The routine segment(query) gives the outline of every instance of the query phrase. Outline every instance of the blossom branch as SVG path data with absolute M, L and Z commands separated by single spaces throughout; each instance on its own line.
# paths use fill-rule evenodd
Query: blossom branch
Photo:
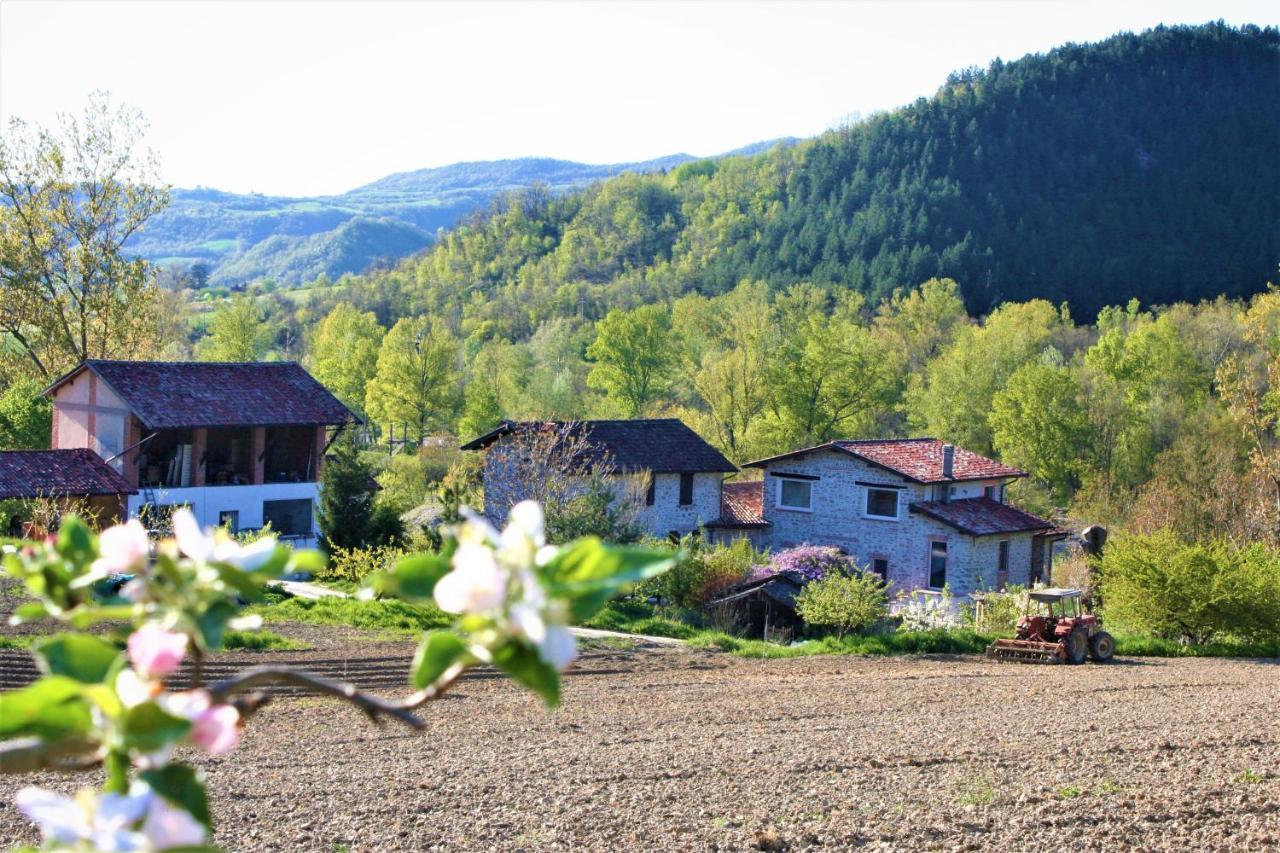
M 342 699 L 356 706 L 375 721 L 384 716 L 391 717 L 415 729 L 425 728 L 426 723 L 410 711 L 429 699 L 410 705 L 404 702 L 391 702 L 360 690 L 352 684 L 333 680 L 309 673 L 282 667 L 260 666 L 251 668 L 239 674 L 211 686 L 209 692 L 213 703 L 224 703 L 237 694 L 249 692 L 260 686 L 275 685 L 297 686 Z M 264 703 L 260 700 L 251 705 L 255 709 Z

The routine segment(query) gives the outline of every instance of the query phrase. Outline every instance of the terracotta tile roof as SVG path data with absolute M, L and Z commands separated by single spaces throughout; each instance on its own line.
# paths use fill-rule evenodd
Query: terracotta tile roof
M 84 448 L 30 451 L 0 451 L 0 499 L 65 496 L 93 496 L 137 493 L 125 479 L 92 450 Z
M 487 447 L 502 436 L 516 431 L 542 428 L 565 431 L 569 436 L 584 436 L 586 441 L 608 453 L 616 467 L 622 471 L 650 471 L 656 473 L 714 472 L 727 473 L 738 471 L 723 455 L 679 419 L 637 419 L 633 420 L 593 420 L 573 422 L 505 422 L 490 432 L 462 445 L 462 450 L 475 450 Z
M 722 483 L 721 515 L 718 520 L 706 524 L 709 528 L 761 528 L 770 526 L 763 513 L 763 481 Z
M 954 528 L 967 535 L 976 536 L 1035 531 L 1053 531 L 1056 525 L 1017 508 L 983 497 L 952 500 L 948 502 L 935 501 L 911 503 L 910 511 L 932 518 Z
M 838 440 L 749 463 L 747 467 L 764 467 L 770 463 L 816 451 L 829 449 L 846 452 L 869 463 L 889 470 L 919 483 L 931 483 L 1019 477 L 1027 476 L 1025 472 L 959 447 L 954 447 L 952 477 L 943 477 L 943 448 L 946 443 L 934 438 L 908 438 L 899 439 Z
M 356 416 L 296 362 L 229 362 L 215 363 L 88 360 L 53 384 L 46 395 L 87 368 L 93 371 L 118 395 L 148 429 L 170 429 L 200 427 L 305 426 L 340 424 Z

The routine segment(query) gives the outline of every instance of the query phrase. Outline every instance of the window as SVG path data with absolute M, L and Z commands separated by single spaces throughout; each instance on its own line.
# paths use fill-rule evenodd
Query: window
M 997 588 L 1002 588 L 1007 585 L 1009 573 L 1009 550 L 1010 542 L 1007 540 L 1003 540 L 998 543 L 997 576 Z
M 873 574 L 877 575 L 881 580 L 887 583 L 888 577 L 889 562 L 887 558 L 877 557 L 872 559 L 872 564 L 871 566 Z
M 867 517 L 886 519 L 898 519 L 898 494 L 896 490 L 867 488 L 865 513 Z
M 263 501 L 263 525 L 270 524 L 272 530 L 282 537 L 308 537 L 312 535 L 313 529 L 312 519 L 313 503 L 308 497 L 302 499 Z
M 983 491 L 984 497 L 988 499 L 995 500 L 996 498 L 996 486 L 986 486 Z
M 929 571 L 929 587 L 936 589 L 942 589 L 946 584 L 947 543 L 943 541 L 935 541 L 930 543 Z
M 693 502 L 694 473 L 681 473 L 680 478 L 678 505 L 683 506 L 690 506 Z
M 239 510 L 226 510 L 219 513 L 219 527 L 226 527 L 231 533 L 235 533 L 239 532 Z
M 655 475 L 649 474 L 645 498 L 645 506 L 653 506 L 655 503 L 656 481 Z
M 934 494 L 934 500 L 945 503 L 949 501 L 953 493 L 953 487 L 948 484 L 939 484 L 934 486 L 933 490 Z
M 808 481 L 788 479 L 779 479 L 779 488 L 777 502 L 779 508 L 811 511 L 812 492 L 812 483 Z

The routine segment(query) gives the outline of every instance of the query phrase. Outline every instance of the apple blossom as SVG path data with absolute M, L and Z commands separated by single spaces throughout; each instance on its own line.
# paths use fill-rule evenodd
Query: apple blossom
M 126 708 L 133 707 L 155 698 L 162 692 L 163 688 L 160 682 L 144 679 L 132 668 L 124 668 L 116 675 L 115 690 L 117 696 Z
M 151 849 L 162 850 L 198 846 L 205 842 L 207 832 L 204 826 L 185 810 L 173 806 L 161 796 L 154 796 L 142 825 L 142 833 Z
M 128 655 L 139 676 L 144 679 L 162 678 L 178 669 L 185 654 L 188 641 L 187 635 L 166 630 L 154 624 L 145 624 L 129 637 L 127 644 Z
M 27 787 L 17 792 L 15 802 L 20 811 L 39 826 L 46 841 L 68 846 L 86 841 L 92 849 L 100 851 L 121 851 L 142 850 L 151 847 L 145 835 L 129 828 L 143 817 L 151 803 L 152 795 L 149 787 L 142 783 L 135 783 L 127 794 L 97 794 L 88 790 L 81 791 L 73 798 L 46 789 Z
M 172 516 L 172 526 L 174 537 L 180 551 L 191 559 L 201 562 L 209 560 L 213 555 L 215 544 L 214 537 L 205 533 L 201 528 L 193 513 L 185 507 L 175 511 Z
M 493 552 L 484 546 L 473 544 L 461 544 L 453 556 L 453 569 L 436 583 L 434 593 L 435 602 L 445 612 L 457 614 L 467 613 L 471 614 L 499 610 L 505 602 L 508 589 L 508 573 L 498 566 Z
M 149 542 L 146 530 L 138 519 L 131 519 L 124 524 L 112 526 L 99 533 L 99 558 L 92 563 L 91 572 L 94 576 L 104 576 L 108 574 L 124 572 L 137 567 L 145 560 L 149 552 Z
M 186 718 L 192 722 L 192 727 L 188 735 L 189 740 L 210 754 L 221 755 L 231 752 L 237 744 L 240 736 L 239 724 L 240 716 L 239 711 L 231 705 L 222 704 L 212 705 L 209 693 L 203 688 L 166 695 L 160 700 L 162 705 L 169 713 Z

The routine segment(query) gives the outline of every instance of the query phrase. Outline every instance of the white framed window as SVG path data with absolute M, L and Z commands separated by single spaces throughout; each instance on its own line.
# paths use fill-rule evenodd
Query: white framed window
M 898 520 L 899 516 L 898 503 L 898 489 L 884 489 L 867 487 L 864 512 L 866 518 L 886 520 Z
M 812 482 L 807 480 L 780 478 L 778 480 L 778 488 L 776 504 L 778 508 L 808 512 L 812 512 Z

